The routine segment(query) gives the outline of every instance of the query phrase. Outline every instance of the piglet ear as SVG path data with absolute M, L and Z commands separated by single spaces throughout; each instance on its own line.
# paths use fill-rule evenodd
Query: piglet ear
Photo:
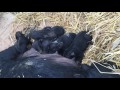
M 19 30 L 18 32 L 16 32 L 15 36 L 18 41 L 19 38 L 19 36 L 20 38 L 22 34 Z
M 92 41 L 90 40 L 92 40 L 92 36 L 89 34 L 85 34 L 85 36 L 84 36 L 86 40 Z

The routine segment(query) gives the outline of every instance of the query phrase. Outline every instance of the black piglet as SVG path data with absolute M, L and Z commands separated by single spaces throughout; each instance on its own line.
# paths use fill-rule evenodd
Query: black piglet
M 20 54 L 23 54 L 26 50 L 27 52 L 27 46 L 29 43 L 29 39 L 22 34 L 22 33 L 18 31 L 17 33 L 16 31 L 16 35 L 15 35 L 17 40 L 15 44 L 7 49 L 4 50 L 0 52 L 0 60 L 8 60 L 17 58 Z
M 91 44 L 92 40 L 92 36 L 88 34 L 87 33 L 86 31 L 82 31 L 78 33 L 75 38 L 72 44 L 64 51 L 64 55 L 62 55 L 70 59 L 74 59 L 76 61 L 80 61 L 80 63 L 81 63 L 84 56 L 84 53 L 90 44 Z
M 29 37 L 35 40 L 40 40 L 41 38 L 41 40 L 45 39 L 54 40 L 64 34 L 65 32 L 64 28 L 62 26 L 58 26 L 50 27 L 48 26 L 44 28 L 41 30 L 37 30 L 39 31 L 35 30 L 30 32 Z
M 49 44 L 51 45 L 49 46 L 50 48 L 50 53 L 55 53 L 57 50 L 60 55 L 63 55 L 64 50 L 66 50 L 71 44 L 76 36 L 76 34 L 74 33 L 67 33 L 63 35 L 53 42 Z

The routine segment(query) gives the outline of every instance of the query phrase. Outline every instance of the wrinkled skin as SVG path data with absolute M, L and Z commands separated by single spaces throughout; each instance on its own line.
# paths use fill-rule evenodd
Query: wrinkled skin
M 70 59 L 74 59 L 76 61 L 80 61 L 80 63 L 81 63 L 84 56 L 84 53 L 88 47 L 91 43 L 92 42 L 91 39 L 92 41 L 92 36 L 88 34 L 87 33 L 86 31 L 82 31 L 78 33 L 75 38 L 71 45 L 65 50 L 63 56 L 64 56 Z

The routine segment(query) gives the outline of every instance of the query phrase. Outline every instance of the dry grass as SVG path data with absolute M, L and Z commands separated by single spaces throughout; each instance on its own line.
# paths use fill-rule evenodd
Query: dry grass
M 106 59 L 107 60 L 111 60 L 112 62 L 116 62 L 120 67 L 120 45 L 116 47 L 116 48 L 112 50 L 112 44 L 119 36 L 120 38 L 120 13 L 118 12 L 38 12 L 19 12 L 21 13 L 16 13 L 16 18 L 14 24 L 14 26 L 18 25 L 25 25 L 26 27 L 31 26 L 31 27 L 36 25 L 38 28 L 42 28 L 46 26 L 50 26 L 59 25 L 64 26 L 65 30 L 68 32 L 74 32 L 78 33 L 79 31 L 86 30 L 90 30 L 88 31 L 92 32 L 93 38 L 93 42 L 94 44 L 89 47 L 85 54 L 85 56 L 83 62 L 85 63 L 89 63 L 90 60 L 101 61 Z

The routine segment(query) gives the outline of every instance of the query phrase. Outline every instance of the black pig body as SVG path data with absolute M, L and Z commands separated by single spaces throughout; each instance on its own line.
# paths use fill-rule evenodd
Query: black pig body
M 77 66 L 75 62 L 69 60 L 69 59 L 59 56 L 61 55 L 53 54 L 41 54 L 36 51 L 33 48 L 31 49 L 25 53 L 24 54 L 23 56 L 18 58 L 15 62 L 11 61 L 11 62 L 8 60 L 4 61 L 0 61 L 0 66 L 1 70 L 0 77 L 6 77 L 4 78 L 8 77 L 13 78 L 19 77 L 18 78 L 20 77 L 23 78 L 75 78 L 76 76 L 76 75 L 80 77 L 84 77 L 84 76 L 79 74 L 80 70 Z
M 0 60 L 0 78 L 120 78 L 120 75 L 104 74 L 99 73 L 98 71 L 93 65 L 89 66 L 86 64 L 81 64 L 81 67 L 78 66 L 75 62 L 70 59 L 68 59 L 57 54 L 41 54 L 34 49 L 33 48 L 24 53 L 21 57 L 17 58 L 17 60 L 16 61 L 12 60 Z M 96 66 L 102 71 L 110 72 L 112 71 L 105 68 L 98 65 Z

